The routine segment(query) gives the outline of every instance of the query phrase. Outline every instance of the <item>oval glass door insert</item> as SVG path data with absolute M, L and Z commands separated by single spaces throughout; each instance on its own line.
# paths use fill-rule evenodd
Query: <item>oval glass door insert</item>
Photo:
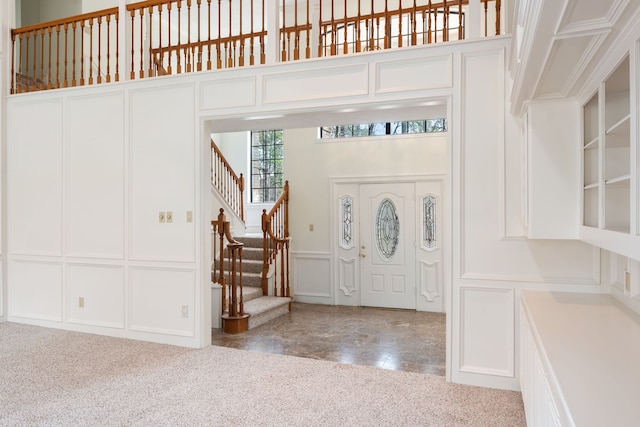
M 399 221 L 397 211 L 393 202 L 386 197 L 380 204 L 378 208 L 375 225 L 376 229 L 376 237 L 377 247 L 382 258 L 387 261 L 393 257 L 396 251 L 400 234 L 399 229 Z

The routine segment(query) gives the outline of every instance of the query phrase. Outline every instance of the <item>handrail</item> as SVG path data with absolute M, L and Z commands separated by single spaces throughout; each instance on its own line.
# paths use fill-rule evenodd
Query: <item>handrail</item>
M 213 140 L 211 139 L 212 160 L 211 167 L 211 180 L 212 184 L 242 221 L 245 222 L 244 209 L 244 179 L 243 174 L 237 175 Z
M 283 0 L 269 0 L 282 8 L 281 24 L 277 34 L 268 38 L 265 0 L 149 0 L 117 8 L 111 8 L 11 30 L 13 50 L 11 70 L 11 93 L 97 84 L 120 80 L 120 68 L 131 79 L 177 74 L 266 63 L 268 48 L 283 61 L 311 58 L 311 52 L 320 57 L 443 42 L 456 38 L 460 40 L 466 38 L 466 12 L 460 13 L 470 0 L 413 0 L 413 6 L 389 8 L 389 2 L 375 1 L 368 8 L 367 2 L 358 2 L 357 13 L 342 0 L 319 1 L 318 17 L 312 22 L 310 10 L 313 6 L 311 0 L 294 2 L 294 13 L 284 13 L 286 5 Z M 495 24 L 495 35 L 500 34 L 501 0 L 479 0 L 482 5 L 484 36 L 491 35 L 490 27 Z M 121 49 L 120 20 L 125 27 L 123 33 L 127 34 L 127 51 Z M 488 7 L 495 4 L 495 13 Z
M 277 262 L 275 265 L 276 271 L 274 283 L 274 296 L 290 297 L 289 262 L 289 247 L 290 241 L 288 228 L 289 224 L 289 214 L 288 210 L 289 196 L 289 182 L 285 181 L 282 194 L 276 202 L 268 214 L 264 208 L 262 216 L 263 246 L 263 259 L 262 282 L 263 294 L 268 294 L 268 274 L 271 266 L 280 254 L 280 288 L 278 288 L 277 271 Z
M 212 230 L 217 233 L 218 241 L 212 243 L 214 262 L 219 267 L 214 269 L 214 281 L 222 286 L 222 316 L 225 332 L 236 333 L 245 331 L 248 325 L 247 321 L 248 315 L 244 311 L 242 265 L 242 259 L 243 243 L 236 241 L 231 234 L 230 225 L 224 214 L 224 209 L 220 208 L 217 220 L 211 220 Z M 227 254 L 226 262 L 229 269 L 225 274 L 225 261 L 224 257 L 225 249 Z M 225 248 L 225 239 L 227 243 Z

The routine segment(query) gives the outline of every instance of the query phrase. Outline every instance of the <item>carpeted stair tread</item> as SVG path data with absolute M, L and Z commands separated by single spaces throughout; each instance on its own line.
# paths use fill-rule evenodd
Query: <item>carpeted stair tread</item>
M 244 312 L 250 314 L 249 321 L 249 329 L 252 329 L 289 312 L 289 304 L 292 300 L 288 298 L 270 296 L 262 296 L 262 297 L 245 302 L 244 307 Z

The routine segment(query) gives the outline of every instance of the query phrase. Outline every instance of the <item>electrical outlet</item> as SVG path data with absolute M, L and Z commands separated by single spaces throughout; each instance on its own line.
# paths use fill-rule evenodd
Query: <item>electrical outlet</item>
M 629 271 L 625 271 L 624 274 L 624 290 L 627 294 L 631 292 L 631 280 L 630 273 Z
M 182 317 L 184 318 L 188 318 L 189 316 L 189 307 L 188 305 L 184 305 L 183 307 L 182 305 Z
M 173 215 L 171 211 L 167 211 L 165 216 L 167 224 L 168 223 L 172 223 L 173 217 Z
M 163 211 L 159 212 L 159 214 L 158 218 L 160 223 L 164 223 L 165 221 L 165 212 L 161 212 Z
M 79 308 L 84 308 L 85 302 L 84 297 L 79 297 L 79 301 L 78 302 Z

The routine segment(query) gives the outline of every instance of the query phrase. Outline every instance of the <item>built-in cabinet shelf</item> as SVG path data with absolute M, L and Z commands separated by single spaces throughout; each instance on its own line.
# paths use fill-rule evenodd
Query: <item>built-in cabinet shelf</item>
M 635 98 L 631 89 L 631 66 L 630 57 L 626 56 L 615 69 L 600 85 L 597 91 L 583 107 L 583 204 L 582 226 L 599 230 L 629 234 L 637 234 L 632 218 L 636 218 L 635 198 L 632 193 L 632 181 L 635 177 L 637 165 L 632 162 L 632 144 L 636 144 L 632 126 L 638 121 L 632 114 L 632 102 Z

